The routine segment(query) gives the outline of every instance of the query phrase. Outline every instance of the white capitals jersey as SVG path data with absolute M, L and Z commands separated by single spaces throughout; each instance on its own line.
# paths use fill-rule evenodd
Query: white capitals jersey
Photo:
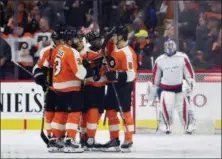
M 154 85 L 161 88 L 169 90 L 172 89 L 182 88 L 183 79 L 185 79 L 187 81 L 194 80 L 194 72 L 191 64 L 189 59 L 187 55 L 181 52 L 176 52 L 174 55 L 170 56 L 163 54 L 158 57 L 155 62 L 153 72 L 153 80 L 152 78 L 153 85 Z
M 30 50 L 34 44 L 33 38 L 32 34 L 28 33 L 24 33 L 22 37 L 17 37 L 12 34 L 8 36 L 7 41 L 10 44 L 12 52 L 12 60 L 21 63 L 25 66 L 32 66 L 33 64 L 33 59 L 30 53 Z
M 43 43 L 47 41 L 51 41 L 51 34 L 55 31 L 51 29 L 47 30 L 49 31 L 44 32 L 40 31 L 40 30 L 34 33 L 34 38 L 35 44 L 38 49 L 38 50 L 35 54 L 34 56 L 37 57 L 39 57 L 40 53 L 40 51 L 43 47 L 44 49 L 44 47 Z

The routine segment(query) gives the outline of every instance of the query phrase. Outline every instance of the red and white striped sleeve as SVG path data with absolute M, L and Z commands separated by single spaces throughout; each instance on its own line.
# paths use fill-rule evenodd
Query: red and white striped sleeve
M 152 73 L 153 73 L 152 76 L 152 81 L 153 85 L 157 86 L 158 87 L 160 83 L 161 77 L 162 72 L 161 74 L 161 68 L 160 68 L 157 60 L 156 60 L 154 65 Z

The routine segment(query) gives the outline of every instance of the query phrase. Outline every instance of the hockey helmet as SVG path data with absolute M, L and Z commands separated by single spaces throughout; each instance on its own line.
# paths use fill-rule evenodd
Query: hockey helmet
M 117 36 L 118 36 L 122 35 L 124 40 L 126 41 L 128 38 L 128 30 L 126 26 L 124 25 L 120 25 L 116 27 L 116 32 Z
M 54 31 L 51 35 L 52 40 L 60 40 L 60 39 L 59 35 L 55 32 Z
M 94 41 L 95 40 L 102 38 L 101 37 L 99 33 L 100 32 L 92 31 L 90 32 L 87 34 L 86 33 L 86 37 L 85 35 L 87 41 L 90 42 Z
M 173 56 L 171 55 L 175 54 L 177 49 L 176 44 L 173 40 L 170 39 L 168 40 L 164 43 L 164 52 L 169 56 Z
M 68 29 L 64 31 L 64 34 L 65 40 L 70 40 L 76 36 L 77 34 L 77 30 L 73 29 Z

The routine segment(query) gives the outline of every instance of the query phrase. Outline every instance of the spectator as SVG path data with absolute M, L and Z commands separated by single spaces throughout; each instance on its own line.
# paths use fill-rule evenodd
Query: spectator
M 0 0 L 0 29 L 2 26 L 2 29 L 5 23 L 5 15 L 4 6 L 2 2 Z
M 57 24 L 64 25 L 65 23 L 64 7 L 65 0 L 60 0 L 58 1 L 51 1 L 49 2 L 52 7 L 53 8 L 54 8 L 55 15 L 55 19 L 53 19 L 57 21 L 55 23 Z
M 144 18 L 144 22 L 146 26 L 147 29 L 151 31 L 149 32 L 153 34 L 157 25 L 157 18 L 155 5 L 155 1 L 153 0 L 148 6 L 145 10 L 144 12 L 145 14 Z
M 206 19 L 215 18 L 216 18 L 216 19 L 221 21 L 221 15 L 222 17 L 221 12 L 221 2 L 217 1 L 212 1 L 211 3 L 210 1 L 211 7 L 211 11 L 208 11 L 204 12 L 204 15 Z
M 101 31 L 99 29 L 98 23 L 97 25 L 96 19 L 93 17 L 93 13 L 92 9 L 89 9 L 88 13 L 86 15 L 86 20 L 85 27 L 84 25 L 81 29 L 81 33 L 85 34 L 84 35 L 92 31 L 97 31 L 97 32 Z
M 121 23 L 127 24 L 131 24 L 135 18 L 138 13 L 138 9 L 136 5 L 135 1 L 131 0 L 127 0 L 125 4 L 122 5 L 123 12 L 120 18 L 121 19 Z
M 17 62 L 21 65 L 26 69 L 31 72 L 32 71 L 33 63 L 33 59 L 32 55 L 37 51 L 36 47 L 35 47 L 33 42 L 33 38 L 32 34 L 25 32 L 24 31 L 24 26 L 20 24 L 14 28 L 13 33 L 8 36 L 8 40 L 7 40 L 11 47 L 12 51 L 12 60 Z M 32 77 L 23 70 L 19 68 L 19 79 L 31 79 Z
M 26 31 L 27 32 L 32 33 L 32 34 L 36 32 L 36 31 L 40 29 L 39 26 L 40 19 L 40 15 L 38 6 L 34 6 L 31 11 L 31 12 L 28 17 L 28 23 L 25 29 Z
M 143 16 L 141 10 L 136 16 L 132 23 L 133 30 L 134 32 L 138 32 L 140 29 L 147 30 L 147 29 L 143 21 Z
M 56 17 L 55 12 L 53 8 L 48 2 L 48 0 L 39 0 L 37 4 L 38 8 L 39 6 L 40 16 L 43 17 L 47 17 L 48 19 L 49 27 L 50 25 L 53 29 L 56 25 Z
M 185 38 L 193 41 L 197 38 L 195 36 L 197 24 L 198 24 L 199 12 L 197 8 L 195 7 L 196 3 L 194 2 L 188 1 L 186 1 L 184 2 L 185 6 L 184 10 L 179 14 L 179 29 L 180 37 L 184 39 Z
M 222 31 L 221 28 L 217 39 L 213 44 L 212 49 L 212 58 L 213 62 L 212 60 L 213 65 L 213 69 L 220 69 L 221 71 L 221 60 L 222 48 L 221 44 L 222 46 L 221 42 L 222 36 Z
M 136 40 L 133 44 L 133 47 L 137 54 L 138 64 L 138 69 L 147 69 L 152 70 L 152 62 L 153 58 L 152 53 L 154 45 L 153 44 L 148 37 L 148 32 L 145 30 L 140 30 L 139 32 L 135 34 L 136 38 Z
M 40 20 L 40 31 L 39 29 L 36 33 L 35 31 L 34 38 L 34 42 L 36 46 L 38 49 L 39 50 L 35 53 L 34 58 L 34 63 L 38 61 L 37 60 L 39 56 L 40 50 L 45 47 L 51 44 L 51 36 L 52 32 L 54 32 L 53 28 L 52 30 L 51 28 L 50 30 L 49 21 L 47 17 L 42 17 Z
M 205 54 L 206 60 L 211 60 L 212 56 L 212 52 L 213 42 L 217 40 L 218 36 L 218 30 L 217 32 L 218 23 L 217 19 L 213 18 L 211 19 L 209 19 L 207 25 L 208 31 L 206 35 L 204 35 L 204 39 L 205 38 L 203 43 L 202 44 L 201 51 L 202 49 Z
M 207 26 L 207 22 L 204 17 L 204 16 L 201 15 L 199 18 L 199 24 L 196 29 L 196 50 L 204 50 L 202 49 L 203 45 L 204 44 L 207 37 L 207 35 L 209 31 Z
M 5 79 L 6 69 L 6 63 L 11 60 L 12 52 L 11 54 L 11 49 L 10 45 L 6 42 L 2 36 L 1 34 L 0 39 L 0 79 Z
M 205 61 L 204 55 L 202 51 L 198 50 L 196 53 L 194 60 L 193 59 L 192 63 L 194 67 L 194 69 L 210 69 L 210 65 L 209 64 L 207 61 Z
M 11 34 L 13 31 L 15 24 L 14 18 L 12 15 L 8 20 L 8 22 L 6 26 L 4 28 L 4 34 Z
M 107 26 L 111 27 L 112 26 L 119 25 L 121 22 L 120 16 L 121 12 L 120 14 L 121 10 L 120 5 L 119 6 L 115 5 L 111 5 L 113 6 L 110 8 L 110 14 L 107 19 L 108 22 L 107 23 L 108 25 Z
M 27 25 L 28 21 L 28 15 L 25 10 L 25 3 L 21 1 L 18 3 L 17 10 L 18 8 L 18 24 L 20 24 L 24 26 Z
M 83 25 L 84 27 L 85 21 L 85 9 L 83 4 L 82 3 L 81 5 L 79 0 L 67 0 L 65 3 L 65 10 L 66 8 L 65 13 L 66 21 L 67 25 L 77 28 L 79 30 Z

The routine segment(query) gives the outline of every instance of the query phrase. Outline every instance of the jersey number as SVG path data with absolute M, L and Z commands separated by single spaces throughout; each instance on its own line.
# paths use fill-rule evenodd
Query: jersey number
M 61 59 L 57 57 L 55 60 L 55 71 L 54 76 L 57 76 L 61 71 L 62 67 L 61 63 Z

